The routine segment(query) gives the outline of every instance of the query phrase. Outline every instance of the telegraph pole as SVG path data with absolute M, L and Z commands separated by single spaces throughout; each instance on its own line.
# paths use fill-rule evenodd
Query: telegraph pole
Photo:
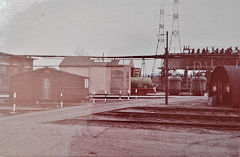
M 165 75 L 165 82 L 166 80 L 165 85 L 165 105 L 168 105 L 168 30 L 166 33 L 166 41 L 165 56 L 165 72 L 166 70 Z

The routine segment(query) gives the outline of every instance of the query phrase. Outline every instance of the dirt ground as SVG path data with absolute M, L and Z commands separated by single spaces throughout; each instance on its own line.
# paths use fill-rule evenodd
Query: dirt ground
M 164 99 L 149 100 L 133 100 L 121 102 L 107 103 L 98 103 L 94 104 L 90 103 L 84 105 L 44 110 L 37 110 L 37 112 L 25 113 L 14 115 L 6 115 L 2 114 L 0 118 L 0 156 L 18 157 L 23 156 L 30 157 L 34 156 L 43 157 L 56 156 L 54 157 L 87 156 L 96 156 L 100 157 L 105 156 L 117 156 L 121 157 L 130 156 L 157 156 L 164 157 L 169 156 L 176 157 L 189 156 L 225 157 L 227 156 L 240 157 L 240 131 L 231 131 L 215 130 L 196 128 L 188 128 L 170 127 L 162 126 L 159 130 L 111 127 L 95 126 L 90 126 L 86 121 L 82 121 L 82 125 L 62 125 L 51 123 L 54 121 L 69 119 L 76 117 L 128 107 L 141 106 L 164 106 Z M 170 106 L 186 106 L 196 107 L 198 106 L 207 107 L 207 97 L 180 97 L 171 97 L 169 101 Z M 0 111 L 2 111 L 1 106 Z

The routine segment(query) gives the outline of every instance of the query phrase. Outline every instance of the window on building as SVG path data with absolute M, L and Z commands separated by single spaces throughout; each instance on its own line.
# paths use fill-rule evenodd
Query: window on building
M 3 65 L 4 66 L 0 66 L 0 85 L 8 85 L 8 70 L 7 66 Z
M 0 66 L 0 73 L 7 73 L 7 66 Z

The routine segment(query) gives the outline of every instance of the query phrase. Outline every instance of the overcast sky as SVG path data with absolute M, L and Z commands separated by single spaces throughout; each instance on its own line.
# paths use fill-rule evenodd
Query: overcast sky
M 85 55 L 102 55 L 103 52 L 106 55 L 151 55 L 155 54 L 158 29 L 160 5 L 164 5 L 165 11 L 165 30 L 171 31 L 173 5 L 173 0 L 75 0 L 0 0 L 0 51 L 15 54 L 74 55 L 75 52 Z M 180 4 L 179 18 L 181 45 L 189 45 L 196 48 L 210 46 L 224 47 L 231 46 L 240 46 L 240 8 L 240 0 L 179 0 Z

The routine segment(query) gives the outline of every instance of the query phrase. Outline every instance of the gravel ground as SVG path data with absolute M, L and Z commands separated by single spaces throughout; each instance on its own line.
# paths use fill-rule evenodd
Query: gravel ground
M 138 157 L 143 156 L 157 156 L 163 157 L 170 156 L 174 157 L 178 156 L 180 157 L 187 156 L 191 157 L 198 156 L 210 156 L 219 157 L 234 156 L 238 157 L 240 144 L 239 143 L 240 138 L 239 133 L 235 132 L 218 132 L 214 131 L 212 132 L 208 130 L 202 131 L 198 130 L 188 130 L 186 129 L 182 130 L 174 129 L 152 130 L 135 129 L 117 128 L 100 128 L 91 128 L 87 127 L 79 130 L 75 135 L 71 143 L 71 151 L 69 152 L 70 156 L 77 156 L 80 154 L 83 156 L 134 156 Z
M 62 157 L 69 156 L 156 156 L 211 156 L 218 157 L 233 156 L 240 157 L 240 131 L 219 131 L 203 129 L 188 129 L 170 128 L 164 127 L 158 130 L 122 128 L 89 126 L 84 120 L 81 125 L 61 125 L 51 124 L 50 122 L 59 120 L 70 119 L 76 117 L 128 107 L 141 106 L 164 106 L 164 99 L 155 99 L 153 100 L 133 100 L 125 102 L 86 104 L 82 106 L 67 107 L 65 108 L 34 112 L 17 115 L 0 117 L 0 156 L 7 156 L 11 157 L 20 156 L 28 157 L 37 156 L 41 157 L 48 156 Z M 183 105 L 188 104 L 191 106 L 195 106 L 207 101 L 207 97 L 174 97 L 169 100 L 169 105 Z

